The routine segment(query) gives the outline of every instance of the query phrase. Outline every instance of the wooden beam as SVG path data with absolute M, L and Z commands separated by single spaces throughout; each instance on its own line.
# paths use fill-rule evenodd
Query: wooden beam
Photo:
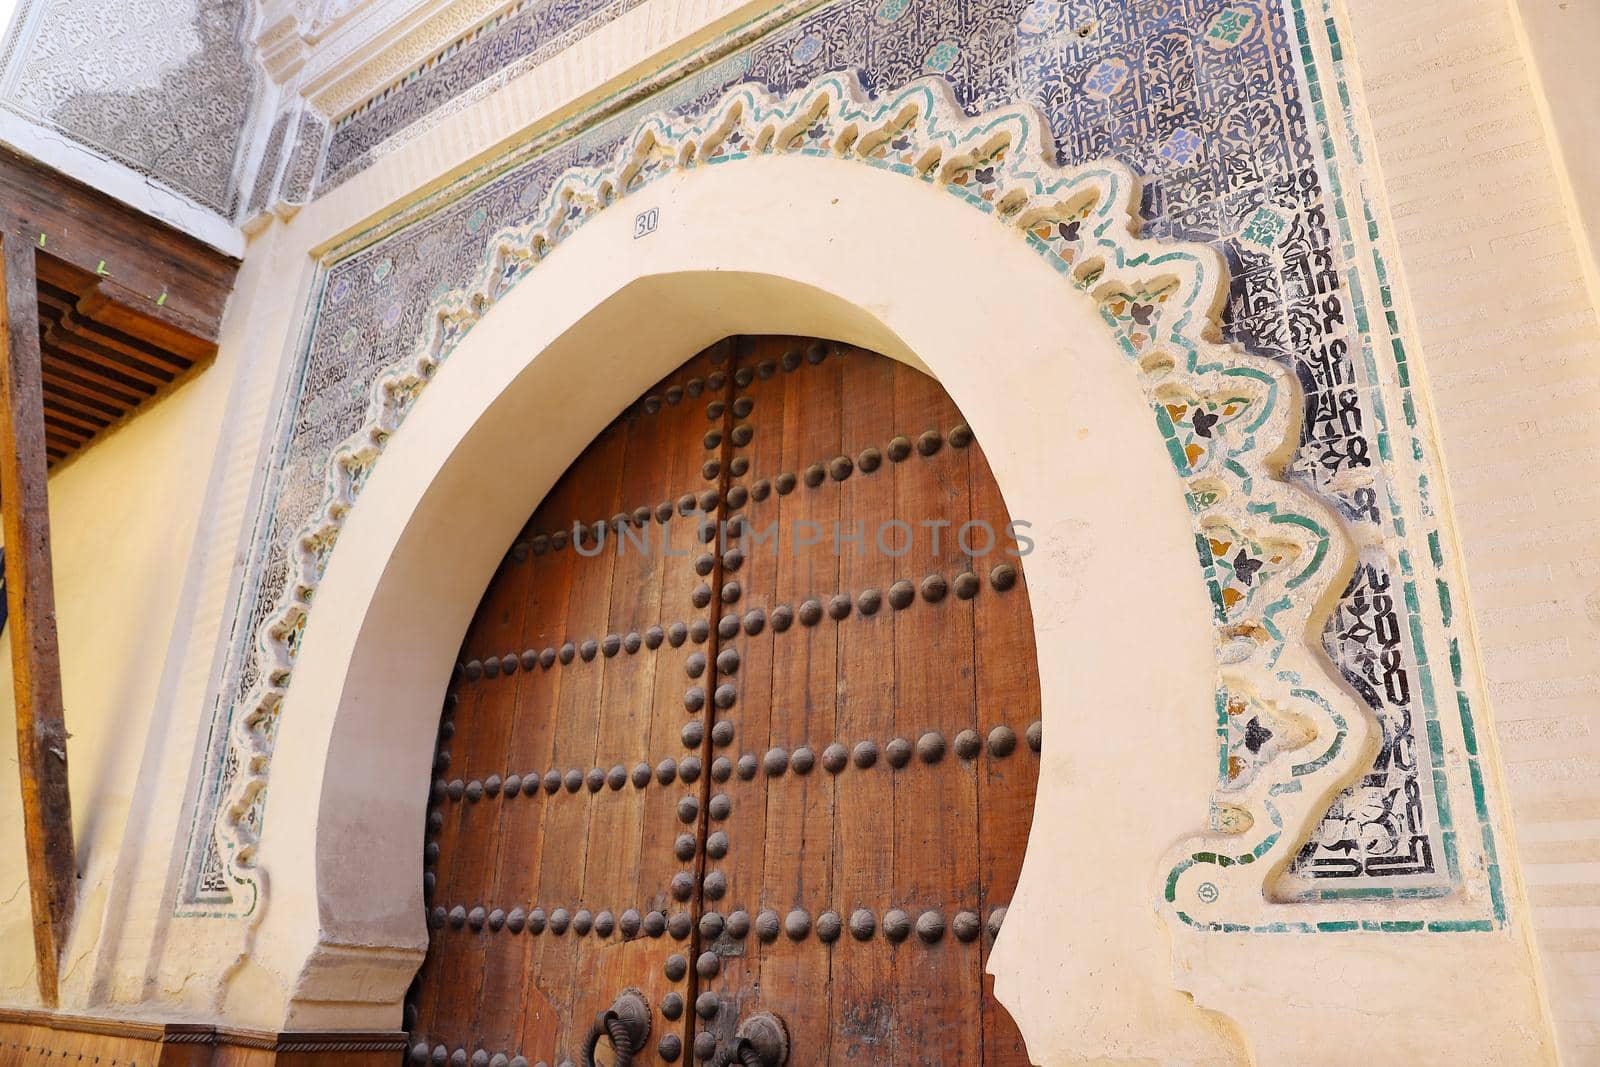
M 47 426 L 53 424 L 80 431 L 91 437 L 110 424 L 111 420 L 102 415 L 96 416 L 63 402 L 57 397 L 46 395 L 44 403 L 45 421 Z
M 179 310 L 170 309 L 110 278 L 84 271 L 42 249 L 36 263 L 41 289 L 53 288 L 75 294 L 80 298 L 93 294 L 113 305 L 112 316 L 126 316 L 134 328 L 120 327 L 131 334 L 151 333 L 146 339 L 160 347 L 167 347 L 193 361 L 208 359 L 215 353 L 214 339 L 204 336 L 216 326 L 199 321 Z
M 127 292 L 127 300 L 150 316 L 187 332 L 215 342 L 222 314 L 239 262 L 111 198 L 5 148 L 0 148 L 0 205 L 5 205 L 4 234 L 15 237 L 91 276 L 106 278 Z
M 128 379 L 146 384 L 158 389 L 171 383 L 178 376 L 172 372 L 156 369 L 104 346 L 83 335 L 75 333 L 58 322 L 48 328 L 46 340 L 52 349 L 81 360 L 104 371 L 122 375 Z
M 125 412 L 131 408 L 136 407 L 155 392 L 155 388 L 145 383 L 133 383 L 131 379 L 107 375 L 99 369 L 50 348 L 47 344 L 44 349 L 43 374 L 47 386 L 53 384 L 102 397 L 118 406 L 119 411 Z
M 59 967 L 75 904 L 75 865 L 49 535 L 46 449 L 34 247 L 13 237 L 9 229 L 0 239 L 0 438 L 0 509 L 3 513 L 6 575 L 25 842 L 39 988 L 42 1001 L 53 1008 L 58 1002 Z
M 217 344 L 171 322 L 149 315 L 146 309 L 127 302 L 132 294 L 103 278 L 80 297 L 77 307 L 78 312 L 101 326 L 115 330 L 147 345 L 156 353 L 179 357 L 174 363 L 184 370 L 190 364 L 209 360 L 216 355 Z
M 103 412 L 113 419 L 120 418 L 149 395 L 151 391 L 135 392 L 108 378 L 76 364 L 68 362 L 46 348 L 42 364 L 42 375 L 47 395 L 67 396 L 81 406 L 88 406 Z

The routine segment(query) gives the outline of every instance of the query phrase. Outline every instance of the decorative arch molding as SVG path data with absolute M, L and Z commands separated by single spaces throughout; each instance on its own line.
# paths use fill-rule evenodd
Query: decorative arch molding
M 1193 990 L 1213 931 L 1348 931 L 1373 914 L 1371 901 L 1325 901 L 1312 905 L 1275 901 L 1271 881 L 1374 745 L 1369 718 L 1327 667 L 1316 645 L 1321 622 L 1350 571 L 1350 549 L 1328 510 L 1279 476 L 1299 434 L 1299 393 L 1279 366 L 1219 344 L 1216 317 L 1225 290 L 1219 258 L 1202 246 L 1145 242 L 1133 234 L 1134 179 L 1115 164 L 1056 169 L 1044 122 L 1025 108 L 971 118 L 961 114 L 940 82 L 922 82 L 873 102 L 850 75 L 831 75 L 786 99 L 742 87 L 694 122 L 651 117 L 609 165 L 565 174 L 533 223 L 498 234 L 473 285 L 440 301 L 416 358 L 375 385 L 367 426 L 336 453 L 318 518 L 298 536 L 295 580 L 259 639 L 270 666 L 229 736 L 239 773 L 214 828 L 245 915 L 261 922 L 270 857 L 258 856 L 264 806 L 281 715 L 324 576 L 378 462 L 446 362 L 493 306 L 595 218 L 620 228 L 629 214 L 605 211 L 653 187 L 689 187 L 744 160 L 789 160 L 786 166 L 867 165 L 879 185 L 909 181 L 973 214 L 973 226 L 1034 255 L 1054 270 L 1039 276 L 1121 355 L 1130 387 L 1136 382 L 1178 484 L 1172 505 L 1188 518 L 1199 582 L 1181 591 L 1197 617 L 1210 602 L 1211 719 L 1219 770 L 1207 814 L 1195 789 L 1193 825 L 1142 882 L 1172 935 L 1182 986 Z M 316 1001 L 331 974 L 364 971 L 385 951 L 403 989 L 419 948 L 387 934 L 329 933 L 327 919 L 314 949 L 290 994 Z M 853 342 L 917 363 L 917 345 L 903 346 L 880 324 L 863 326 Z M 1254 718 L 1271 723 L 1274 745 L 1244 745 L 1237 724 Z M 317 694 L 317 680 L 303 701 L 341 711 L 361 694 Z M 321 900 L 302 901 L 281 877 L 273 893 L 315 913 Z M 1430 915 L 1428 901 L 1401 906 L 1411 918 Z M 1028 560 L 1029 576 L 1060 561 Z M 1002 491 L 1014 491 L 997 463 Z M 992 308 L 1003 321 L 1016 308 Z
M 214 828 L 244 915 L 257 911 L 264 884 L 256 855 L 278 721 L 318 588 L 343 527 L 379 457 L 451 352 L 504 294 L 592 218 L 667 175 L 777 154 L 830 157 L 879 168 L 940 189 L 992 217 L 1060 273 L 1064 295 L 1091 302 L 1143 388 L 1192 518 L 1199 576 L 1213 609 L 1217 679 L 1215 708 L 1219 779 L 1208 813 L 1197 803 L 1195 833 L 1172 850 L 1159 903 L 1177 922 L 1205 930 L 1245 930 L 1283 921 L 1268 884 L 1361 761 L 1370 739 L 1367 717 L 1326 666 L 1313 637 L 1351 570 L 1351 553 L 1331 511 L 1280 477 L 1299 434 L 1297 387 L 1281 367 L 1219 342 L 1216 317 L 1227 292 L 1220 257 L 1202 245 L 1146 241 L 1134 235 L 1135 179 L 1116 163 L 1059 169 L 1044 120 L 1028 107 L 1012 107 L 973 118 L 963 114 L 942 82 L 930 78 L 874 101 L 851 74 L 839 72 L 785 98 L 741 86 L 696 121 L 651 117 L 607 166 L 570 171 L 554 185 L 535 221 L 498 234 L 473 285 L 442 298 L 415 360 L 376 382 L 366 426 L 336 451 L 317 518 L 297 538 L 293 579 L 259 639 L 264 656 L 263 679 L 234 721 L 229 744 L 239 767 Z M 1252 719 L 1272 724 L 1272 744 L 1245 744 L 1243 725 Z

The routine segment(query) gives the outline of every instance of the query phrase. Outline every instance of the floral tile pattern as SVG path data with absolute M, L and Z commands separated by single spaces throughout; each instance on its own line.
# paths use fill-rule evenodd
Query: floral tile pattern
M 1357 363 L 1357 304 L 1334 233 L 1342 213 L 1308 114 L 1303 53 L 1285 7 L 1252 0 L 838 0 L 736 53 L 737 62 L 661 98 L 676 115 L 696 114 L 744 79 L 784 93 L 833 70 L 853 70 L 869 92 L 885 93 L 932 72 L 944 79 L 968 115 L 1020 102 L 1036 106 L 1048 120 L 1063 166 L 1113 158 L 1143 178 L 1142 235 L 1209 242 L 1228 263 L 1231 288 L 1224 318 L 1226 338 L 1281 363 L 1299 379 L 1306 402 L 1300 442 L 1288 473 L 1332 503 L 1348 523 L 1388 535 L 1399 522 L 1368 393 L 1371 375 Z M 362 424 L 373 382 L 414 353 L 433 300 L 473 278 L 493 233 L 528 221 L 565 170 L 609 158 L 634 124 L 609 121 L 467 191 L 447 193 L 418 220 L 329 267 L 280 437 L 250 564 L 255 580 L 238 609 L 234 652 L 215 711 L 208 809 L 225 793 L 231 776 L 224 740 L 238 704 L 274 665 L 259 642 L 260 629 L 291 580 L 291 540 L 321 502 L 327 466 L 338 444 Z M 1440 860 L 1450 818 L 1434 754 L 1423 732 L 1425 686 L 1414 622 L 1390 558 L 1367 550 L 1323 637 L 1331 658 L 1380 720 L 1384 742 L 1372 768 L 1335 805 L 1294 863 L 1295 875 L 1312 885 L 1425 892 L 1448 890 L 1453 874 Z M 1250 432 L 1249 397 L 1172 393 L 1161 408 L 1196 504 L 1203 504 L 1217 442 Z M 1308 565 L 1277 544 L 1216 527 L 1200 546 L 1220 616 L 1246 609 L 1266 576 Z M 1247 776 L 1256 755 L 1286 733 L 1268 714 L 1233 716 L 1224 709 L 1219 739 L 1221 790 Z M 1131 349 L 1160 324 L 1162 292 L 1128 292 L 1106 299 L 1101 311 Z M 229 907 L 221 860 L 201 831 L 192 846 L 187 908 Z M 1068 205 L 1033 223 L 1029 238 L 1071 255 L 1090 205 Z M 907 130 L 875 147 L 886 161 L 908 151 L 919 131 Z M 322 187 L 346 173 L 360 151 L 331 152 Z M 962 175 L 966 194 L 986 199 L 985 161 Z M 387 137 L 375 124 L 362 152 Z

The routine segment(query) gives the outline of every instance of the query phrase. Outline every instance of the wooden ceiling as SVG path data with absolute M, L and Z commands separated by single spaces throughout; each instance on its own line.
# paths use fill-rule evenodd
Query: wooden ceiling
M 24 241 L 35 250 L 44 418 L 48 461 L 53 466 L 78 451 L 143 405 L 213 358 L 222 315 L 238 266 L 237 261 L 90 188 L 13 153 L 0 150 L 0 203 L 6 240 Z
M 43 402 L 47 450 L 52 465 L 67 457 L 201 363 L 209 361 L 217 350 L 214 342 L 182 332 L 148 316 L 97 277 L 44 253 L 37 256 Z

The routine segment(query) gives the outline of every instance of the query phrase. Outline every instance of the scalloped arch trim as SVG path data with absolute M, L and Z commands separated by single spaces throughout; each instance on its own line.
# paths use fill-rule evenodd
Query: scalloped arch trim
M 1219 777 L 1208 820 L 1197 798 L 1196 833 L 1173 850 L 1162 875 L 1162 904 L 1177 921 L 1202 930 L 1246 930 L 1271 907 L 1265 884 L 1353 771 L 1370 730 L 1365 717 L 1313 652 L 1313 638 L 1350 569 L 1351 554 L 1332 512 L 1280 477 L 1300 428 L 1296 384 L 1278 365 L 1219 343 L 1215 317 L 1227 292 L 1221 260 L 1204 245 L 1143 241 L 1132 230 L 1137 181 L 1117 163 L 1057 168 L 1046 122 L 1030 107 L 1010 107 L 973 118 L 962 113 L 942 81 L 925 79 L 874 100 L 852 74 L 835 73 L 783 98 L 749 86 L 733 89 L 699 119 L 649 118 L 607 165 L 570 171 L 554 185 L 534 221 L 496 234 L 473 284 L 440 299 L 415 358 L 375 382 L 365 425 L 336 451 L 317 515 L 296 538 L 291 583 L 257 638 L 263 655 L 262 678 L 233 719 L 228 743 L 237 771 L 213 826 L 242 914 L 256 913 L 265 879 L 255 862 L 277 725 L 315 593 L 348 514 L 388 441 L 459 342 L 508 289 L 590 218 L 666 174 L 781 153 L 848 159 L 937 187 L 991 216 L 1057 270 L 1073 299 L 1091 300 L 1144 390 L 1192 515 L 1198 572 L 1213 605 L 1217 674 L 1216 722 Z M 1254 719 L 1274 723 L 1276 745 L 1247 744 L 1244 724 Z

